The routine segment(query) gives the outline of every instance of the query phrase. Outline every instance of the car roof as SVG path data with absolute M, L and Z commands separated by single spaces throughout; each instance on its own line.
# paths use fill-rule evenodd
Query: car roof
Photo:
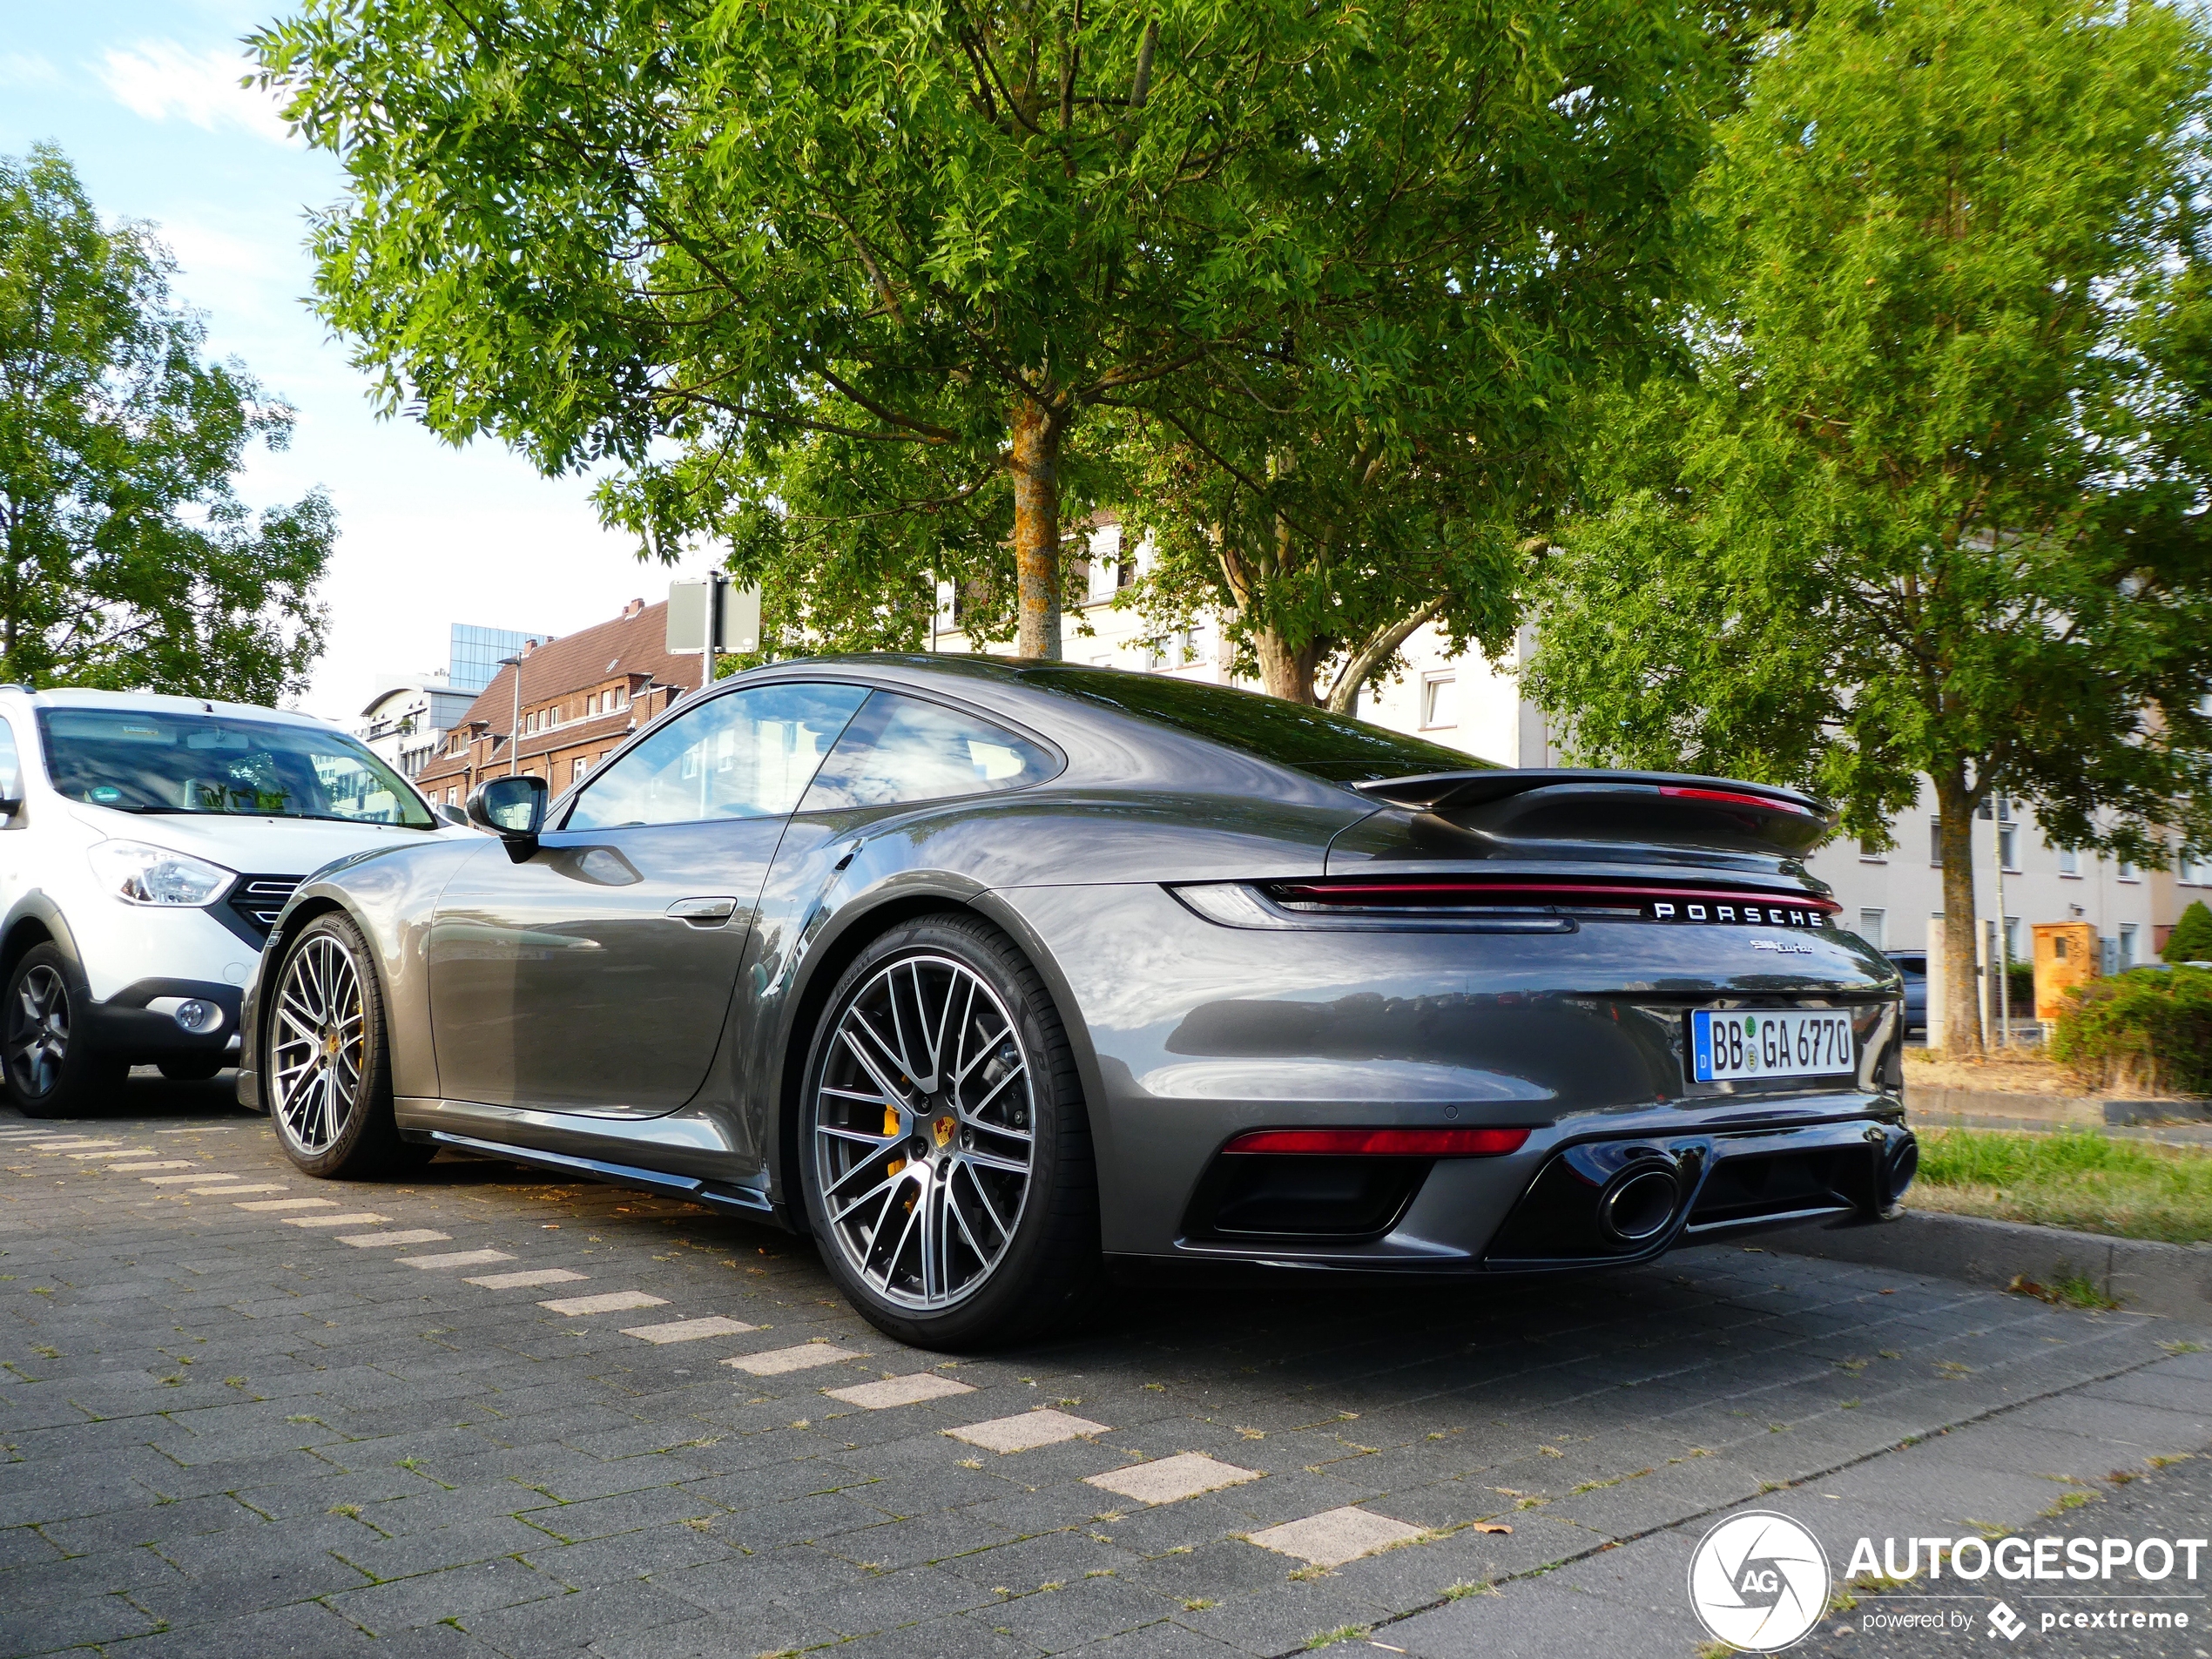
M 1332 792 L 1377 777 L 1491 769 L 1496 765 L 1472 754 L 1322 709 L 1288 703 L 1231 685 L 1057 661 L 939 653 L 881 653 L 792 659 L 751 671 L 737 678 L 752 680 L 848 672 L 887 687 L 938 690 L 1018 722 L 1064 747 L 1080 731 L 1116 732 L 1125 745 L 1134 726 L 1163 755 L 1194 743 L 1264 766 L 1272 774 Z
M 327 730 L 331 723 L 302 713 L 225 700 L 139 691 L 125 691 L 71 687 L 36 690 L 17 685 L 0 688 L 24 698 L 34 708 L 80 708 L 138 709 L 180 714 L 212 714 L 253 718 Z

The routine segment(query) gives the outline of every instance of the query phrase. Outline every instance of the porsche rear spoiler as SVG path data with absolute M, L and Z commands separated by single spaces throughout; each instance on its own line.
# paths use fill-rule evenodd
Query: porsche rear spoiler
M 1352 786 L 1367 797 L 1440 817 L 1463 828 L 1511 839 L 1584 838 L 1761 844 L 1788 853 L 1806 852 L 1832 833 L 1837 819 L 1832 810 L 1811 797 L 1777 786 L 1696 775 L 1590 769 L 1487 768 L 1372 780 Z

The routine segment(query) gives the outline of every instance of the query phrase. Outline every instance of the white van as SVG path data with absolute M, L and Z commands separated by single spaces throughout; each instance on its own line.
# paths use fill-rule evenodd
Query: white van
M 339 859 L 451 831 L 410 785 L 355 739 L 319 719 L 263 708 L 179 697 L 72 690 L 37 691 L 0 685 L 0 1058 L 8 1100 L 32 1117 L 76 1114 L 99 1102 L 135 1063 L 155 1063 L 172 1079 L 206 1079 L 235 1060 L 240 997 L 279 910 L 304 876 Z

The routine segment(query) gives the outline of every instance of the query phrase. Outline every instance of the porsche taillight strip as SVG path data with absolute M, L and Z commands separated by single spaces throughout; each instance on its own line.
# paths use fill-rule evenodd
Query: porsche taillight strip
M 1352 907 L 1450 904 L 1464 907 L 1523 905 L 1586 905 L 1610 899 L 1626 904 L 1723 905 L 1835 914 L 1843 907 L 1834 900 L 1810 894 L 1612 883 L 1417 881 L 1403 880 L 1389 882 L 1269 883 L 1269 894 L 1279 902 Z
M 1752 808 L 1810 818 L 1816 815 L 1811 808 L 1794 801 L 1743 792 L 1688 786 L 1660 785 L 1657 792 L 1662 797 Z
M 1529 1137 L 1530 1130 L 1516 1128 L 1444 1128 L 1440 1129 L 1312 1129 L 1252 1130 L 1238 1135 L 1223 1149 L 1226 1154 L 1426 1157 L 1503 1156 L 1519 1150 Z

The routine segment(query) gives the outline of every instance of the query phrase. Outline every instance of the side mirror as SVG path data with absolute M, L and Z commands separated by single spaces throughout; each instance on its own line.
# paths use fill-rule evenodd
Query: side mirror
M 532 775 L 520 774 L 489 779 L 475 790 L 468 802 L 468 819 L 475 826 L 493 833 L 509 844 L 510 850 L 534 846 L 543 825 L 550 793 L 546 780 Z

